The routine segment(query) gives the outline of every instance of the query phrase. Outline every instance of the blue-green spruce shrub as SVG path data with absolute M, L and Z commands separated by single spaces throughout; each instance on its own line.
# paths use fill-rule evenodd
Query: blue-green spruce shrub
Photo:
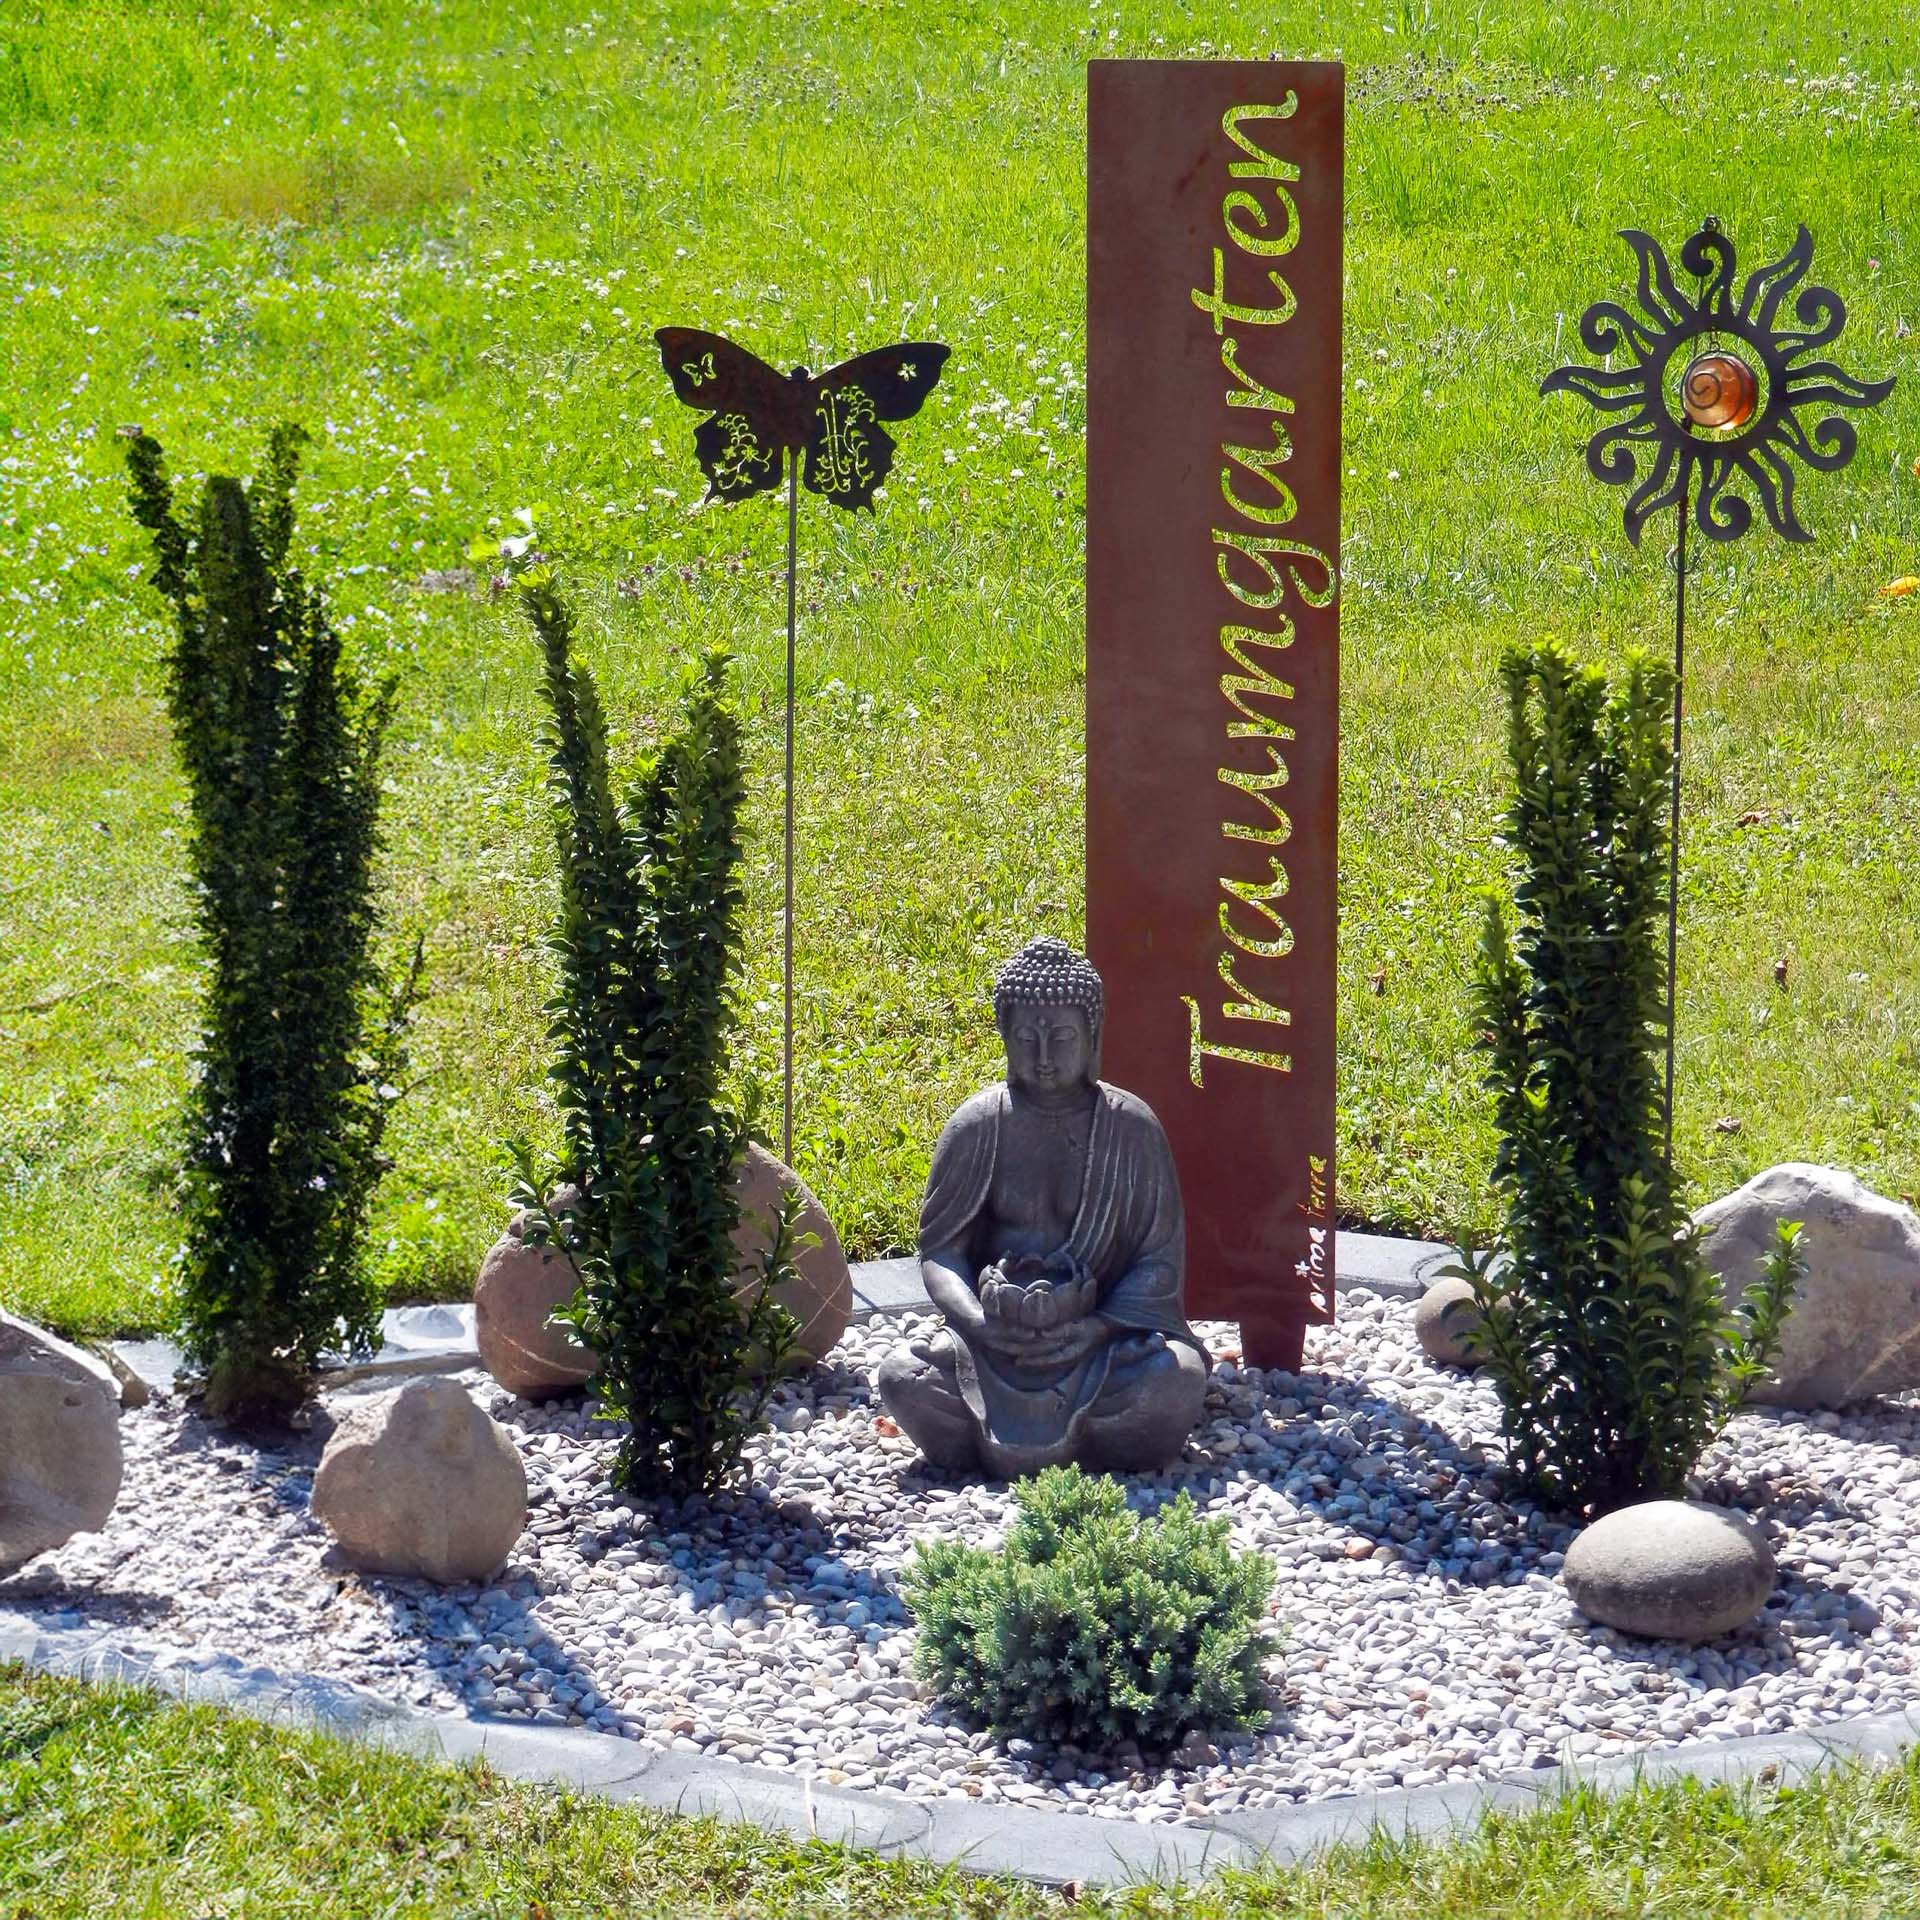
M 1225 1519 L 1201 1519 L 1186 1492 L 1148 1521 L 1131 1512 L 1119 1482 L 1069 1466 L 1047 1469 L 1014 1489 L 1018 1512 L 1003 1548 L 994 1551 L 945 1540 L 921 1544 L 904 1582 L 919 1628 L 915 1671 L 936 1693 L 997 1734 L 1068 1744 L 1095 1752 L 1129 1740 L 1145 1750 L 1164 1752 L 1193 1730 L 1249 1729 L 1263 1723 L 1268 1712 L 1263 1665 L 1277 1645 L 1264 1623 L 1275 1570 L 1265 1556 L 1232 1550 Z

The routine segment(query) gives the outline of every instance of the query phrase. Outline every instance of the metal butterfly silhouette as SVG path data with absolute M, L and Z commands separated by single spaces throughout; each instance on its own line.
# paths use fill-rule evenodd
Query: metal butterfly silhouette
M 940 376 L 951 350 L 942 344 L 912 341 L 866 352 L 815 377 L 800 367 L 785 375 L 721 335 L 693 328 L 665 327 L 654 336 L 675 395 L 684 404 L 708 415 L 693 434 L 696 454 L 709 482 L 709 498 L 735 503 L 787 483 L 787 573 L 783 951 L 783 1160 L 791 1167 L 794 1099 L 793 1034 L 795 684 L 796 672 L 797 507 L 799 484 L 843 509 L 872 508 L 872 497 L 891 469 L 896 444 L 881 423 L 904 421 L 917 413 Z
M 880 423 L 904 421 L 916 414 L 937 381 L 950 351 L 944 344 L 909 342 L 865 352 L 815 377 L 801 367 L 784 376 L 750 352 L 712 332 L 668 326 L 654 334 L 677 399 L 709 416 L 694 432 L 695 451 L 710 484 L 709 497 L 734 502 L 780 485 L 788 458 L 801 460 L 800 480 L 807 490 L 849 510 L 867 507 L 890 470 L 896 444 Z

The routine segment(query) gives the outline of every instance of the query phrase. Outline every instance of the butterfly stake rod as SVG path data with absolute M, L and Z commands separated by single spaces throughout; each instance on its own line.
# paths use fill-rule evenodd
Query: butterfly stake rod
M 1734 542 L 1753 524 L 1749 489 L 1776 533 L 1793 542 L 1812 540 L 1796 513 L 1794 457 L 1816 472 L 1843 468 L 1856 452 L 1856 430 L 1837 413 L 1823 416 L 1809 428 L 1799 413 L 1813 407 L 1867 408 L 1884 401 L 1894 381 L 1860 382 L 1817 352 L 1839 337 L 1846 309 L 1834 291 L 1804 281 L 1814 246 L 1804 225 L 1786 256 L 1751 273 L 1735 297 L 1735 250 L 1711 216 L 1681 248 L 1680 263 L 1694 289 L 1682 290 L 1659 243 L 1642 231 L 1621 234 L 1639 261 L 1637 312 L 1609 299 L 1591 305 L 1581 319 L 1581 340 L 1605 365 L 1560 367 L 1542 382 L 1541 393 L 1573 392 L 1617 419 L 1593 432 L 1586 449 L 1588 469 L 1603 484 L 1633 487 L 1624 505 L 1624 529 L 1636 548 L 1647 520 L 1671 506 L 1675 511 L 1675 596 L 1665 1088 L 1666 1157 L 1672 1170 L 1681 780 L 1688 521 L 1711 542 Z M 1790 324 L 1781 324 L 1781 308 L 1797 286 Z
M 866 352 L 815 377 L 799 366 L 785 376 L 741 347 L 710 331 L 669 327 L 654 336 L 677 399 L 708 416 L 694 431 L 695 453 L 709 481 L 708 498 L 734 503 L 777 488 L 784 474 L 787 488 L 787 593 L 784 824 L 783 982 L 783 1161 L 792 1166 L 795 713 L 798 501 L 801 486 L 845 510 L 872 509 L 872 496 L 890 471 L 895 444 L 882 424 L 912 418 L 930 393 L 950 353 L 944 344 L 907 343 Z

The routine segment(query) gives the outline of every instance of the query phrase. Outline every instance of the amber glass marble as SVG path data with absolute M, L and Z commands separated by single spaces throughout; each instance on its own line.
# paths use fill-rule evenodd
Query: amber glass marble
M 1741 358 L 1723 351 L 1697 356 L 1687 367 L 1681 378 L 1681 399 L 1686 416 L 1695 426 L 1725 431 L 1742 427 L 1751 417 L 1757 400 L 1758 384 L 1754 370 Z

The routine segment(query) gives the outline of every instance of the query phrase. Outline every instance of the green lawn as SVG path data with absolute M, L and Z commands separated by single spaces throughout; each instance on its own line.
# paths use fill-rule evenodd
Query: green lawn
M 1145 1920 L 1334 1920 L 1615 1920 L 1862 1920 L 1913 1912 L 1913 1878 L 1920 1869 L 1920 1760 L 1878 1772 L 1837 1771 L 1804 1788 L 1649 1788 L 1612 1799 L 1581 1792 L 1523 1818 L 1490 1819 L 1449 1846 L 1377 1840 L 1286 1871 L 1223 1875 L 1199 1887 L 1062 1894 L 774 1838 L 748 1828 L 679 1820 L 507 1784 L 481 1770 L 454 1771 L 116 1688 L 84 1687 L 0 1668 L 0 1912 L 10 1920 L 169 1920 L 184 1914 L 296 1920 L 584 1920 L 584 1916 L 705 1915 L 901 1920 L 927 1915 L 1029 1920 L 1069 1914 Z
M 315 427 L 300 537 L 361 648 L 407 673 L 392 770 L 390 877 L 395 923 L 426 927 L 432 991 L 375 1239 L 395 1294 L 461 1292 L 500 1219 L 510 1135 L 553 1126 L 540 1075 L 549 872 L 530 642 L 509 602 L 422 585 L 526 506 L 586 609 L 587 650 L 627 739 L 645 736 L 678 663 L 716 636 L 741 653 L 759 780 L 745 1076 L 770 1086 L 777 1066 L 776 801 L 781 517 L 775 503 L 696 512 L 701 477 L 647 337 L 664 320 L 720 326 L 782 362 L 928 333 L 956 349 L 873 520 L 810 510 L 803 529 L 800 1159 L 857 1254 L 905 1242 L 937 1121 L 994 1063 L 981 995 L 996 960 L 1032 931 L 1076 932 L 1080 913 L 1083 61 L 1092 53 L 1340 54 L 1351 70 L 1340 1206 L 1391 1227 L 1485 1230 L 1490 1141 L 1462 1036 L 1472 886 L 1495 871 L 1500 729 L 1492 667 L 1505 642 L 1553 628 L 1603 653 L 1666 635 L 1661 538 L 1636 557 L 1579 459 L 1586 409 L 1534 395 L 1586 300 L 1626 283 L 1622 224 L 1678 239 L 1716 210 L 1756 265 L 1813 223 L 1817 269 L 1852 300 L 1847 364 L 1904 376 L 1848 474 L 1804 490 L 1814 548 L 1756 539 L 1704 558 L 1697 588 L 1679 1139 L 1703 1191 L 1790 1156 L 1840 1161 L 1892 1193 L 1920 1186 L 1913 1084 L 1920 983 L 1906 873 L 1920 808 L 1920 625 L 1878 586 L 1920 568 L 1920 244 L 1908 202 L 1920 101 L 1909 9 L 1896 1 L 1666 0 L 1566 17 L 1540 0 L 1273 8 L 1233 3 L 954 5 L 684 0 L 599 11 L 536 0 L 219 5 L 41 0 L 0 14 L 0 1300 L 80 1330 L 148 1323 L 164 1306 L 171 1117 L 185 1080 L 196 980 L 180 866 L 181 796 L 156 697 L 162 628 L 123 501 L 118 424 L 154 429 L 181 470 L 252 465 L 274 418 Z

